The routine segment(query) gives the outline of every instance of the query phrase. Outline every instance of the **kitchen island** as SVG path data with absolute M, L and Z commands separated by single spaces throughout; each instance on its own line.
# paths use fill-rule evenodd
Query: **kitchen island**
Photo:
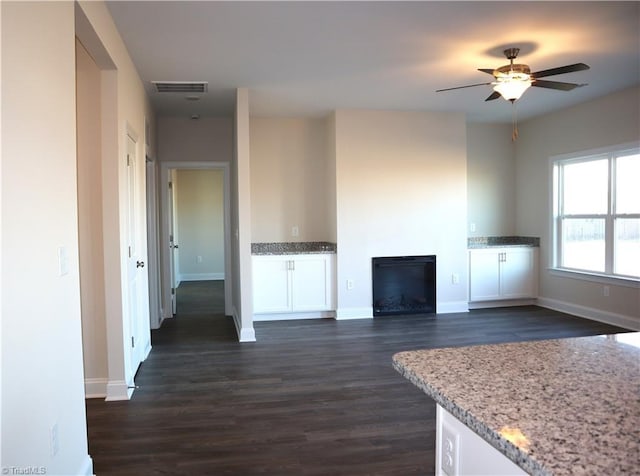
M 528 474 L 545 475 L 591 474 L 596 475 L 640 474 L 640 347 L 640 332 L 614 335 L 402 352 L 393 356 L 393 365 L 399 372 L 438 403 L 439 426 L 443 426 L 441 416 L 454 417 L 484 443 L 516 469 Z M 474 445 L 465 443 L 454 426 L 449 425 L 443 438 L 439 427 L 436 474 L 464 474 L 466 452 Z M 487 461 L 491 459 L 474 455 L 472 459 Z M 472 472 L 476 474 L 483 472 L 477 465 Z

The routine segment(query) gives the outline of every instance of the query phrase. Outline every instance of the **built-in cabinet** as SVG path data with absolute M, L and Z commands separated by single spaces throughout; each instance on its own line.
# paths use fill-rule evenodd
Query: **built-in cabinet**
M 535 298 L 537 294 L 537 284 L 538 248 L 532 247 L 506 247 L 504 248 L 486 248 L 469 250 L 469 298 L 470 302 L 496 301 Z
M 256 255 L 252 256 L 253 272 L 253 298 L 254 314 L 293 313 L 309 313 L 335 310 L 333 290 L 334 286 L 335 254 L 265 255 Z M 319 313 L 316 317 L 324 317 Z M 265 320 L 270 318 L 266 315 Z

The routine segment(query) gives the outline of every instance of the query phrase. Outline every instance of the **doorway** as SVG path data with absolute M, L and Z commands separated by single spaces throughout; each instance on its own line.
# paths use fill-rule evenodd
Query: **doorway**
M 224 299 L 223 311 L 225 315 L 231 315 L 231 273 L 229 164 L 214 162 L 167 162 L 161 164 L 160 176 L 161 206 L 161 228 L 160 233 L 162 270 L 161 274 L 162 318 L 167 319 L 182 314 L 178 308 L 177 290 L 183 283 L 216 282 Z

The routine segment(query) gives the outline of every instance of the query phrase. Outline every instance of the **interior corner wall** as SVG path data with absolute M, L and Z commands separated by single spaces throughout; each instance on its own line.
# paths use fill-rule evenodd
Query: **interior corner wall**
M 327 191 L 326 120 L 314 118 L 292 118 L 252 117 L 250 121 L 252 236 L 252 242 L 279 242 L 326 241 L 330 240 L 326 197 Z M 292 228 L 297 227 L 298 235 L 293 235 Z
M 466 127 L 464 114 L 446 113 L 338 110 L 335 115 L 336 145 L 337 254 L 337 318 L 372 317 L 372 256 L 437 255 L 437 312 L 467 311 L 467 192 Z M 452 274 L 459 275 L 459 284 L 452 284 Z M 353 282 L 353 289 L 347 289 L 346 280 Z
M 550 158 L 558 155 L 600 148 L 640 140 L 640 87 L 636 86 L 616 93 L 522 123 L 516 147 L 516 232 L 521 235 L 541 237 L 539 299 L 541 304 L 580 315 L 610 322 L 626 323 L 630 327 L 640 331 L 640 288 L 632 283 L 608 283 L 610 290 L 609 297 L 604 297 L 602 283 L 573 279 L 552 274 L 549 270 L 552 264 L 551 247 L 551 195 Z
M 224 217 L 223 170 L 178 170 L 176 183 L 178 198 L 177 202 L 180 209 L 177 214 L 178 219 L 179 248 L 180 255 L 179 272 L 181 281 L 214 280 L 224 280 Z
M 236 100 L 234 122 L 233 160 L 230 173 L 231 177 L 231 203 L 232 251 L 233 287 L 233 317 L 240 342 L 250 342 L 256 340 L 253 325 L 252 282 L 251 245 L 251 213 L 250 142 L 249 97 L 248 88 L 237 88 L 236 93 Z
M 1 204 L 2 249 L 1 278 L 2 283 L 1 324 L 2 382 L 1 432 L 3 468 L 46 468 L 48 474 L 92 474 L 92 464 L 88 452 L 84 395 L 78 253 L 76 166 L 75 53 L 74 2 L 0 2 L 1 16 L 2 52 L 2 139 Z M 53 453 L 50 442 L 52 430 L 57 433 L 57 444 Z
M 103 145 L 102 184 L 103 188 L 104 272 L 108 363 L 107 400 L 128 399 L 131 393 L 131 386 L 137 364 L 131 360 L 130 347 L 130 329 L 145 327 L 146 333 L 137 332 L 136 342 L 145 349 L 150 349 L 148 281 L 147 268 L 141 274 L 139 302 L 143 310 L 135 317 L 130 315 L 126 287 L 128 272 L 126 250 L 128 241 L 126 220 L 127 202 L 126 172 L 127 134 L 134 133 L 137 137 L 136 186 L 136 201 L 140 204 L 145 204 L 145 154 L 149 151 L 153 152 L 155 132 L 154 112 L 147 97 L 143 84 L 104 2 L 81 0 L 73 4 L 76 9 L 76 34 L 102 70 L 103 91 L 102 102 L 103 112 L 102 131 Z M 140 255 L 147 256 L 146 211 L 145 206 L 140 206 L 137 226 Z M 148 147 L 145 143 L 147 128 L 150 136 Z
M 468 236 L 509 236 L 515 234 L 515 146 L 511 138 L 512 128 L 511 124 L 467 123 L 467 175 L 468 179 L 467 190 L 468 223 L 467 224 Z

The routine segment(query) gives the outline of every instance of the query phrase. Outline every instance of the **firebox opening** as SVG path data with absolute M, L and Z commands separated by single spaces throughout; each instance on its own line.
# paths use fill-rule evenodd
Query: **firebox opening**
M 373 301 L 373 316 L 419 314 L 429 314 L 436 313 L 436 255 L 427 255 L 425 256 L 382 257 L 372 257 Z

